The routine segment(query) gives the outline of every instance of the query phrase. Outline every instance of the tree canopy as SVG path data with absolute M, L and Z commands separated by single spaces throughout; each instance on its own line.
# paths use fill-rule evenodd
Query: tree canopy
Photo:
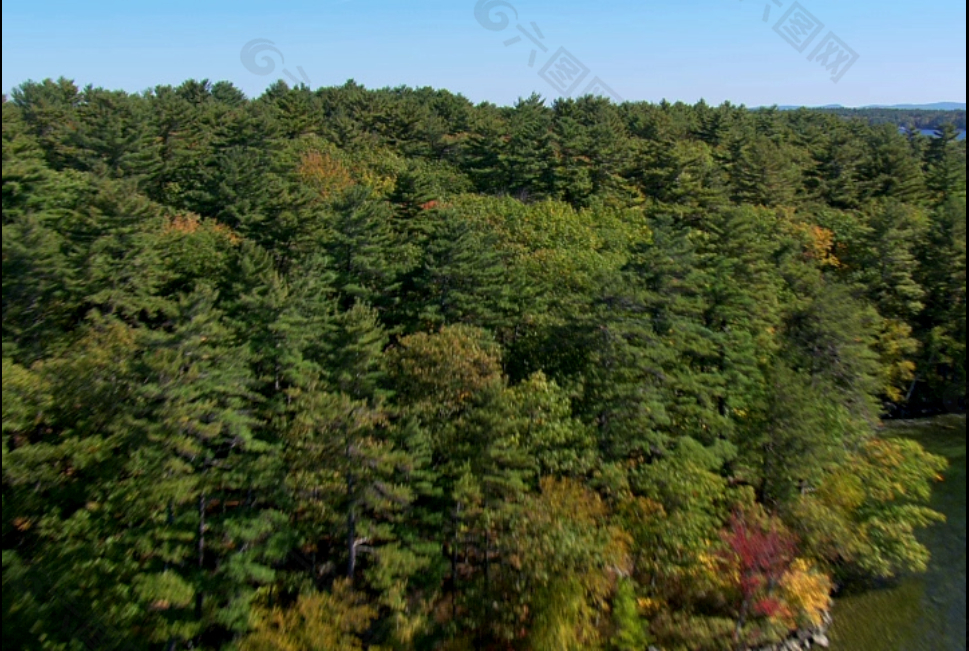
M 847 576 L 889 577 L 926 568 L 927 553 L 915 533 L 940 518 L 925 505 L 946 463 L 910 442 L 882 439 L 876 426 L 885 415 L 959 406 L 965 402 L 965 140 L 933 117 L 937 138 L 831 112 L 611 102 L 593 97 L 547 102 L 537 94 L 504 108 L 428 88 L 366 89 L 355 83 L 315 90 L 278 83 L 254 100 L 224 82 L 194 81 L 131 95 L 61 80 L 25 83 L 3 102 L 3 646 L 33 651 L 93 649 L 330 650 L 713 650 L 771 644 L 824 616 L 834 584 Z

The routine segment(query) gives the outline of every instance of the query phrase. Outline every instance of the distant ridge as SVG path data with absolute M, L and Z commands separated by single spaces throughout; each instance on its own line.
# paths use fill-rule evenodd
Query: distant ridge
M 829 105 L 817 107 L 813 107 L 790 105 L 778 106 L 778 110 L 796 110 L 802 108 L 806 108 L 816 110 L 841 110 L 845 109 L 864 110 L 868 109 L 911 110 L 945 111 L 966 110 L 967 107 L 965 102 L 940 102 L 928 104 L 910 104 L 888 105 L 872 105 L 860 107 L 845 107 L 841 105 Z
M 965 102 L 961 103 L 955 102 L 938 102 L 940 103 L 917 105 L 919 104 L 887 105 L 875 105 L 863 107 L 870 109 L 887 109 L 910 110 L 936 110 L 943 111 L 966 110 L 967 106 Z

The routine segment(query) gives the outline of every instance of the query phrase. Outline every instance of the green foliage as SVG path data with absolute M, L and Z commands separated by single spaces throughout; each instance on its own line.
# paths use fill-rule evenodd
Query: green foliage
M 965 399 L 965 146 L 939 116 L 911 115 L 940 136 L 903 135 L 876 110 L 871 125 L 830 112 L 611 102 L 594 96 L 550 102 L 534 95 L 503 108 L 428 88 L 367 89 L 355 82 L 316 90 L 276 83 L 254 100 L 227 83 L 193 80 L 136 95 L 60 81 L 26 82 L 3 105 L 3 647 L 50 651 L 81 648 L 355 650 L 672 649 L 688 651 L 766 644 L 822 617 L 836 572 L 885 577 L 924 568 L 929 559 L 917 533 L 939 519 L 925 504 L 944 463 L 913 443 L 879 438 L 878 418 L 890 409 L 957 405 Z
M 608 525 L 608 511 L 601 499 L 586 488 L 571 481 L 542 480 L 540 493 L 526 498 L 520 516 L 511 521 L 508 533 L 500 538 L 497 546 L 501 563 L 495 570 L 489 592 L 509 604 L 511 615 L 518 614 L 522 621 L 509 621 L 510 628 L 504 635 L 511 635 L 518 626 L 526 624 L 528 632 L 521 644 L 524 649 L 578 649 L 594 647 L 599 641 L 597 622 L 615 588 L 616 577 L 627 569 L 626 535 L 619 529 Z
M 733 192 L 733 198 L 736 202 L 759 206 L 789 206 L 793 204 L 801 184 L 801 167 L 795 157 L 797 151 L 786 144 L 779 144 L 764 136 L 756 136 L 748 142 L 739 141 L 735 147 L 730 164 Z
M 949 123 L 937 131 L 937 136 L 931 142 L 926 152 L 926 182 L 931 198 L 936 202 L 941 204 L 960 196 L 965 198 L 966 188 L 966 169 L 965 146 L 957 141 L 958 131 Z
M 926 452 L 914 441 L 873 439 L 865 444 L 847 463 L 831 472 L 820 485 L 816 493 L 803 496 L 796 508 L 799 523 L 804 530 L 805 541 L 818 557 L 830 563 L 844 563 L 876 576 L 891 577 L 906 571 L 924 571 L 928 560 L 928 552 L 915 536 L 915 530 L 945 519 L 925 506 L 931 495 L 931 483 L 941 480 L 941 474 L 947 466 L 946 460 Z
M 373 304 L 386 301 L 397 293 L 399 277 L 406 263 L 400 256 L 399 240 L 392 227 L 390 206 L 375 199 L 367 189 L 356 187 L 349 190 L 335 202 L 333 209 L 335 214 L 328 225 L 322 248 L 329 257 L 332 268 L 336 274 L 336 284 L 341 296 L 341 303 L 345 310 L 358 300 Z
M 649 639 L 647 633 L 647 625 L 640 616 L 633 582 L 624 580 L 619 583 L 612 605 L 612 611 L 614 631 L 611 637 L 609 648 L 615 651 L 640 651 L 649 645 Z
M 431 215 L 432 222 L 427 225 L 428 234 L 417 268 L 410 274 L 405 291 L 403 310 L 404 320 L 411 328 L 426 329 L 448 324 L 463 324 L 493 328 L 507 327 L 515 307 L 512 301 L 512 289 L 501 251 L 496 246 L 497 240 L 492 233 L 456 216 L 445 213 Z

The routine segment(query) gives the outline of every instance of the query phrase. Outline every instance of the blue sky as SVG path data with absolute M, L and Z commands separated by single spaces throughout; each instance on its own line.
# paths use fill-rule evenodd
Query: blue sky
M 5 0 L 2 12 L 2 85 L 4 94 L 27 79 L 65 76 L 79 83 L 139 92 L 159 84 L 177 84 L 189 78 L 230 81 L 253 97 L 287 70 L 296 76 L 302 67 L 312 86 L 338 85 L 351 78 L 369 87 L 408 85 L 446 88 L 477 100 L 508 104 L 535 91 L 550 98 L 563 94 L 538 72 L 562 46 L 588 71 L 573 94 L 580 94 L 596 76 L 625 100 L 731 101 L 751 106 L 777 104 L 848 105 L 966 101 L 966 2 L 939 0 L 920 7 L 906 0 L 801 0 L 799 8 L 792 0 L 600 0 L 509 0 L 502 9 L 512 20 L 504 31 L 487 31 L 475 17 L 476 0 L 259 0 L 169 0 L 163 3 L 130 1 Z M 823 27 L 800 54 L 773 28 L 789 10 L 807 10 Z M 815 48 L 831 42 L 830 31 L 859 56 L 837 84 L 819 62 L 807 60 Z M 273 75 L 250 72 L 240 59 L 244 46 L 255 39 L 271 40 L 278 53 L 266 52 L 277 63 Z M 515 28 L 519 24 L 531 31 L 537 24 L 547 51 L 540 51 Z M 530 50 L 537 49 L 534 67 L 529 67 Z M 522 40 L 508 47 L 503 43 L 518 35 Z

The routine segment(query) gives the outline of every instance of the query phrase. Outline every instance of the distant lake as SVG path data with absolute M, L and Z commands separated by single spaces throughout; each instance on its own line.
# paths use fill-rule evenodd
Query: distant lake
M 920 532 L 918 537 L 931 551 L 932 557 L 927 574 L 907 575 L 888 587 L 837 599 L 834 611 L 835 624 L 831 632 L 832 651 L 966 651 L 966 415 L 958 415 L 926 420 L 893 422 L 886 429 L 885 435 L 915 439 L 930 451 L 947 457 L 951 465 L 945 473 L 945 481 L 935 486 L 931 507 L 947 515 L 947 521 Z
M 920 131 L 922 135 L 930 137 L 935 137 L 935 130 L 929 129 L 921 129 Z M 959 130 L 958 140 L 966 140 L 966 130 Z M 900 128 L 900 131 L 904 133 L 906 131 L 904 128 Z
M 924 129 L 920 131 L 924 135 L 931 137 L 935 136 L 935 130 L 924 130 Z M 960 130 L 959 133 L 958 140 L 966 140 L 966 130 Z

